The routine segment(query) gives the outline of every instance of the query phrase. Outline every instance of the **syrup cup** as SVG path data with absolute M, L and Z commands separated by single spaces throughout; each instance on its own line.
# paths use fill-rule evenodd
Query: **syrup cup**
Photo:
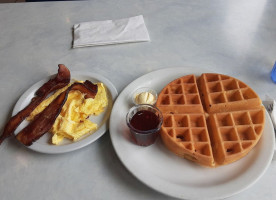
M 161 111 L 156 107 L 152 105 L 148 104 L 139 104 L 141 105 L 136 105 L 132 107 L 129 111 L 126 116 L 126 121 L 128 126 L 130 130 L 131 135 L 136 144 L 142 146 L 148 146 L 154 143 L 159 135 L 159 132 L 163 122 L 163 117 Z M 142 130 L 133 124 L 134 119 L 133 118 L 138 111 L 145 111 L 145 118 L 139 118 L 139 123 L 142 124 L 147 124 L 151 122 L 152 119 L 155 125 L 153 128 Z M 152 118 L 149 119 L 147 114 L 151 114 Z

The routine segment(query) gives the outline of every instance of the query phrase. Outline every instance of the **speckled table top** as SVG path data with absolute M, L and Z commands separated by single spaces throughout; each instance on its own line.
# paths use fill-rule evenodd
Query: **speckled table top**
M 0 105 L 1 112 L 0 119 L 2 128 L 12 112 L 14 105 L 22 94 L 35 83 L 56 72 L 58 63 L 66 64 L 71 71 L 80 71 L 95 72 L 109 79 L 114 85 L 119 93 L 134 80 L 143 75 L 158 69 L 177 67 L 183 67 L 183 71 L 192 67 L 230 75 L 242 80 L 253 88 L 263 100 L 268 95 L 276 100 L 276 86 L 270 79 L 269 74 L 276 59 L 276 14 L 275 10 L 276 2 L 272 0 L 259 0 L 249 1 L 243 0 L 209 1 L 201 0 L 197 1 L 163 0 L 110 0 L 92 1 L 45 2 L 6 4 L 0 4 L 0 80 L 1 84 L 0 89 L 1 96 Z M 155 191 L 138 180 L 132 175 L 118 158 L 114 149 L 108 131 L 99 140 L 81 149 L 69 153 L 54 155 L 44 154 L 35 152 L 19 144 L 13 139 L 6 140 L 0 147 L 0 189 L 1 199 L 121 199 L 175 199 Z M 73 25 L 82 22 L 125 18 L 142 14 L 151 38 L 151 42 L 134 43 L 72 49 L 72 31 Z M 276 160 L 273 160 L 267 170 L 259 180 L 247 189 L 228 199 L 275 199 Z

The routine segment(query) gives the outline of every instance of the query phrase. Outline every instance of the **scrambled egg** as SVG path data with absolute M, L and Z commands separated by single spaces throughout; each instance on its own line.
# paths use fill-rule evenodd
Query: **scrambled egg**
M 53 133 L 52 139 L 52 143 L 56 145 L 60 144 L 65 137 L 74 141 L 78 140 L 81 137 L 89 133 L 91 134 L 97 130 L 97 124 L 92 122 L 87 118 L 91 115 L 98 115 L 103 112 L 105 108 L 108 104 L 108 100 L 105 88 L 103 83 L 97 83 L 98 87 L 98 91 L 94 99 L 90 98 L 85 99 L 83 94 L 79 91 L 70 91 L 66 102 L 63 107 L 61 112 L 57 118 L 53 126 L 49 132 Z M 67 89 L 71 85 L 69 85 L 61 89 L 56 92 L 48 98 L 41 102 L 39 106 L 32 112 L 28 118 L 29 121 L 33 120 L 35 116 L 45 109 L 58 95 Z

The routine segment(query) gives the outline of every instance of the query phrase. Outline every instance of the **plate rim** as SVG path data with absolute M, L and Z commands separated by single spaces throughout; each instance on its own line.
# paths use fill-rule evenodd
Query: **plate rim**
M 187 67 L 173 67 L 171 68 L 165 68 L 153 71 L 143 75 L 139 77 L 126 86 L 120 94 L 114 104 L 110 117 L 110 135 L 113 147 L 118 157 L 129 172 L 133 175 L 140 181 L 149 187 L 163 194 L 178 198 L 194 198 L 190 196 L 185 196 L 185 194 L 177 194 L 168 192 L 164 192 L 164 190 L 160 190 L 160 186 L 153 185 L 152 183 L 146 181 L 142 178 L 141 174 L 138 174 L 131 169 L 128 162 L 127 164 L 126 161 L 122 156 L 117 147 L 115 134 L 113 129 L 113 125 L 114 113 L 118 105 L 123 97 L 129 96 L 126 94 L 128 89 L 133 87 L 142 80 L 146 79 L 153 76 L 157 77 L 159 73 L 166 73 L 178 71 L 184 71 L 178 77 L 186 75 L 193 73 L 187 73 Z M 214 195 L 207 198 L 226 198 L 232 196 L 241 192 L 252 186 L 256 182 L 260 179 L 267 169 L 268 168 L 273 157 L 274 151 L 275 142 L 274 137 L 270 146 L 272 147 L 268 155 L 265 159 L 265 164 L 260 172 L 255 178 L 252 182 L 246 184 L 240 189 L 215 196 Z M 266 116 L 269 120 L 266 119 L 266 123 L 265 126 L 270 126 L 267 128 L 272 129 L 272 123 L 266 110 Z M 205 69 L 200 69 L 201 73 L 205 73 L 212 72 Z M 143 87 L 146 85 L 141 85 L 138 87 Z M 272 137 L 272 133 L 269 135 Z M 196 197 L 197 199 L 201 197 Z M 173 79 L 172 80 L 176 79 L 177 77 Z
M 108 116 L 105 122 L 92 134 L 78 141 L 69 144 L 63 145 L 56 145 L 49 148 L 50 144 L 48 145 L 40 144 L 35 142 L 29 146 L 22 145 L 32 150 L 40 153 L 51 154 L 58 154 L 65 153 L 77 150 L 86 146 L 96 141 L 109 130 L 109 120 L 114 103 L 118 95 L 117 89 L 112 82 L 105 77 L 99 74 L 93 72 L 81 71 L 71 71 L 71 82 L 78 76 L 83 76 L 88 77 L 91 79 L 99 80 L 100 82 L 104 83 L 105 87 L 107 88 L 110 95 L 111 103 L 112 104 L 107 106 L 110 107 L 108 111 Z M 24 100 L 30 95 L 36 91 L 40 86 L 46 82 L 52 77 L 57 74 L 52 74 L 41 80 L 33 84 L 20 96 L 15 105 L 12 111 L 12 116 L 18 113 L 21 109 L 22 104 L 24 104 Z

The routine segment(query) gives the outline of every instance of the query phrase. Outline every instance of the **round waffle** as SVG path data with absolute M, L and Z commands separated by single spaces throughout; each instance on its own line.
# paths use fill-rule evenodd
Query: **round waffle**
M 168 84 L 161 92 L 158 97 L 156 105 L 161 111 L 164 119 L 161 131 L 161 138 L 167 148 L 178 155 L 203 165 L 213 167 L 231 163 L 245 156 L 258 142 L 262 134 L 265 121 L 265 116 L 264 109 L 258 96 L 249 86 L 237 79 L 226 75 L 211 73 L 207 73 L 197 77 L 194 75 L 188 75 L 177 79 Z

